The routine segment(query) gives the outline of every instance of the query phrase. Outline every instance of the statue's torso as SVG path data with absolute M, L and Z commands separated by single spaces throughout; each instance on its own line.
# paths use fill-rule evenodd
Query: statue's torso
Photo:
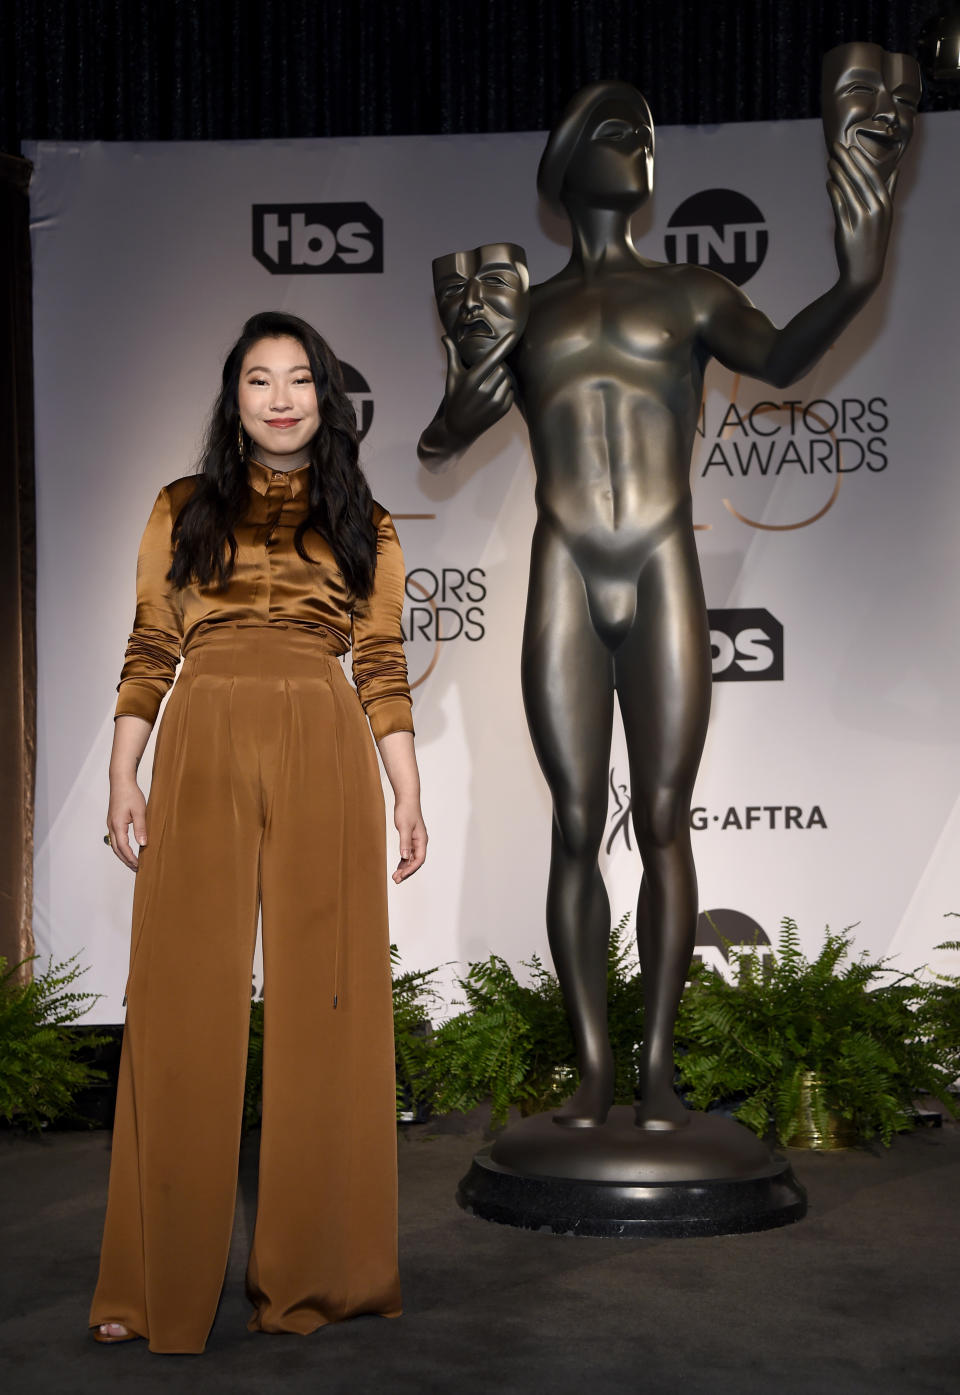
M 675 520 L 689 526 L 690 504 L 689 465 L 702 391 L 704 355 L 697 338 L 695 300 L 686 268 L 638 266 L 615 272 L 602 272 L 589 282 L 569 268 L 551 281 L 532 288 L 529 321 L 512 360 L 537 472 L 537 498 L 541 517 L 562 531 L 574 550 L 628 553 L 648 547 L 651 536 Z

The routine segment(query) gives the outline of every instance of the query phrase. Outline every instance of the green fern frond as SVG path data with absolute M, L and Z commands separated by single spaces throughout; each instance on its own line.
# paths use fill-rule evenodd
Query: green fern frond
M 38 959 L 37 955 L 11 966 L 0 956 L 0 1118 L 36 1131 L 54 1119 L 69 1113 L 79 1092 L 95 1082 L 106 1079 L 105 1073 L 80 1059 L 79 1053 L 98 1049 L 109 1039 L 93 1032 L 81 1040 L 68 1030 L 102 995 L 76 990 L 73 985 L 89 970 L 79 967 L 79 952 L 56 964 L 50 957 L 45 970 L 22 982 L 19 970 Z

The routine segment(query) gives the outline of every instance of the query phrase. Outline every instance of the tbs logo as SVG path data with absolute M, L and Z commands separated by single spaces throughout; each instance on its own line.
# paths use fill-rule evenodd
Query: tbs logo
M 784 675 L 784 627 L 765 609 L 729 609 L 708 611 L 714 681 L 782 680 Z
M 669 263 L 685 262 L 697 264 L 719 272 L 739 287 L 755 274 L 765 258 L 769 239 L 763 214 L 753 201 L 737 191 L 725 189 L 709 189 L 696 194 L 683 201 L 669 220 L 665 241 L 665 252 Z
M 383 222 L 367 203 L 352 203 L 253 205 L 253 255 L 271 274 L 378 273 L 383 272 Z

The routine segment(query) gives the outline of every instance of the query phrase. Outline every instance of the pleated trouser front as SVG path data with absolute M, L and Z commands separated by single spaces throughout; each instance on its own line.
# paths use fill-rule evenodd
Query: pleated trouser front
M 295 627 L 240 625 L 213 627 L 189 647 L 158 733 L 147 819 L 148 840 L 136 876 L 127 1009 L 100 1274 L 89 1322 L 120 1321 L 160 1352 L 201 1352 L 213 1321 L 225 1273 L 234 1215 L 258 902 L 262 913 L 265 1036 L 258 1211 L 247 1276 L 254 1330 L 303 1333 L 358 1313 L 398 1314 L 395 1080 L 386 895 L 384 807 L 373 740 L 356 694 L 319 635 Z

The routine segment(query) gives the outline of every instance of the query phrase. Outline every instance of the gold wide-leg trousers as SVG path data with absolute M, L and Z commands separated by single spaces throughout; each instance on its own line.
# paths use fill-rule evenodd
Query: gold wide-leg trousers
M 386 892 L 384 807 L 375 750 L 358 698 L 321 636 L 294 627 L 235 625 L 212 628 L 190 645 L 160 726 L 147 817 L 148 840 L 136 876 L 128 999 L 100 1274 L 89 1322 L 120 1321 L 160 1352 L 201 1352 L 213 1321 L 225 1273 L 233 1222 L 258 903 L 262 913 L 265 1025 L 263 1103 L 257 1220 L 247 1275 L 254 1331 L 303 1333 L 359 1313 L 398 1315 L 395 1084 Z

